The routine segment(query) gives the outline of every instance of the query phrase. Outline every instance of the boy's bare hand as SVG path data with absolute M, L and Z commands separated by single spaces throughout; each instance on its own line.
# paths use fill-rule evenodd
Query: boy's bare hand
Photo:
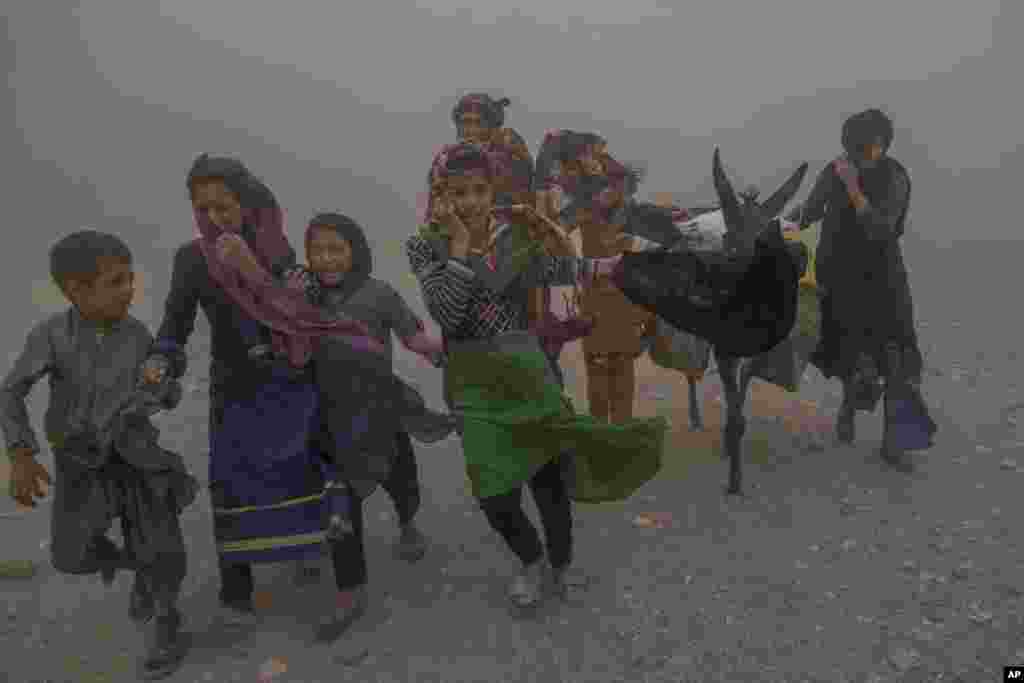
M 48 486 L 52 483 L 51 478 L 44 466 L 37 462 L 32 451 L 27 448 L 16 448 L 11 455 L 11 471 L 9 492 L 12 498 L 20 505 L 27 507 L 37 507 L 35 500 L 45 497 L 44 484 Z
M 162 382 L 166 374 L 168 366 L 167 361 L 158 356 L 152 356 L 143 363 L 141 374 L 143 381 L 148 384 L 158 384 Z
M 158 368 L 152 367 L 148 367 L 143 370 L 143 378 L 146 383 L 151 384 L 158 384 L 162 381 L 163 372 Z

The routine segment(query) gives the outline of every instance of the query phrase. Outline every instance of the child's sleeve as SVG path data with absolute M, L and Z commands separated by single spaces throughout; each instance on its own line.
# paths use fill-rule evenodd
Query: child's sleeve
M 13 367 L 0 386 L 0 423 L 8 451 L 18 446 L 29 448 L 34 452 L 39 452 L 39 445 L 26 408 L 26 398 L 39 380 L 53 370 L 55 359 L 53 346 L 50 338 L 48 322 L 35 327 L 29 334 L 24 348 Z
M 388 284 L 388 298 L 387 307 L 391 328 L 400 339 L 405 340 L 415 336 L 425 329 L 422 321 L 408 305 L 398 291 Z
M 467 314 L 474 284 L 475 274 L 471 268 L 455 259 L 450 258 L 446 261 L 442 261 L 435 257 L 433 249 L 423 237 L 414 234 L 406 243 L 406 249 L 412 271 L 419 281 L 424 301 L 428 310 L 437 323 L 445 330 L 454 331 L 463 323 Z
M 428 334 L 422 321 L 411 309 L 400 294 L 393 287 L 389 287 L 391 303 L 389 307 L 392 328 L 407 349 L 434 361 L 436 355 L 443 352 L 443 343 L 440 338 Z
M 177 250 L 174 259 L 170 289 L 165 302 L 164 317 L 156 336 L 151 353 L 164 357 L 170 365 L 174 376 L 184 375 L 186 363 L 185 347 L 194 329 L 199 303 L 199 291 L 196 284 L 197 278 L 194 272 L 198 267 L 205 267 L 205 263 L 196 263 L 195 254 L 187 245 Z

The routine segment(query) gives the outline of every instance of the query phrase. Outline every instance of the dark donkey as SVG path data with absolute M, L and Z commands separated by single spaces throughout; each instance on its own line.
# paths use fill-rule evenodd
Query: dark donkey
M 654 312 L 672 326 L 705 339 L 711 344 L 726 400 L 726 416 L 723 429 L 724 454 L 730 464 L 727 494 L 736 495 L 742 492 L 742 442 L 746 427 L 745 402 L 752 373 L 750 360 L 773 349 L 790 334 L 796 320 L 799 279 L 806 268 L 807 254 L 803 244 L 784 241 L 778 217 L 802 184 L 808 165 L 804 162 L 778 190 L 763 202 L 757 202 L 757 192 L 745 192 L 741 201 L 723 170 L 717 148 L 713 159 L 713 179 L 727 229 L 720 252 L 694 252 L 676 245 L 652 251 L 626 253 L 614 276 L 615 285 L 635 304 Z

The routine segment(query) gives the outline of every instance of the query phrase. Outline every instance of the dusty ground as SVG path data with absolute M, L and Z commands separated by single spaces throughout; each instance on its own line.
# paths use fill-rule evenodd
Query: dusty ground
M 686 433 L 685 385 L 679 376 L 642 367 L 639 414 L 665 412 L 676 421 L 664 474 L 627 503 L 577 509 L 578 565 L 593 581 L 567 605 L 549 605 L 533 618 L 512 618 L 502 604 L 511 561 L 466 493 L 456 442 L 418 449 L 426 494 L 421 524 L 435 543 L 424 562 L 409 567 L 389 555 L 394 529 L 389 502 L 378 494 L 369 503 L 369 559 L 372 575 L 372 610 L 361 626 L 331 649 L 310 645 L 310 629 L 330 584 L 302 590 L 292 587 L 287 567 L 263 567 L 257 573 L 264 624 L 237 637 L 208 629 L 217 587 L 207 498 L 201 498 L 185 516 L 192 557 L 184 604 L 195 647 L 175 681 L 255 681 L 265 666 L 275 681 L 558 682 L 651 681 L 997 681 L 1005 664 L 1024 663 L 1023 581 L 1019 534 L 1011 522 L 1024 511 L 1018 488 L 1024 480 L 1024 438 L 1015 421 L 1022 410 L 1017 322 L 1002 310 L 1019 310 L 1011 288 L 992 289 L 1015 268 L 1022 251 L 1018 245 L 964 245 L 953 259 L 937 254 L 911 265 L 929 371 L 925 388 L 941 427 L 939 446 L 917 457 L 917 472 L 902 474 L 884 469 L 875 454 L 880 432 L 877 416 L 860 418 L 857 446 L 803 451 L 790 434 L 802 425 L 812 428 L 836 406 L 834 391 L 811 369 L 798 399 L 818 403 L 814 411 L 776 389 L 754 386 L 746 499 L 723 498 L 726 468 L 714 455 L 715 434 Z M 46 566 L 47 506 L 25 516 L 8 502 L 0 504 L 3 559 L 35 559 L 41 566 L 35 578 L 0 580 L 6 613 L 0 614 L 0 668 L 13 681 L 132 681 L 139 640 L 126 618 L 128 576 L 120 577 L 113 590 L 104 590 L 98 580 L 61 577 Z M 184 450 L 198 475 L 205 479 L 205 388 L 198 373 L 188 402 L 166 422 L 168 443 Z M 705 407 L 709 431 L 718 426 L 711 388 Z M 432 388 L 437 378 L 417 369 L 413 377 Z M 789 411 L 788 424 L 777 425 L 768 416 Z

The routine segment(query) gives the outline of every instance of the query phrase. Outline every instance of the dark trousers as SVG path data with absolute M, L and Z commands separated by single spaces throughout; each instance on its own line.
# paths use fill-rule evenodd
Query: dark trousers
M 412 444 L 408 433 L 401 432 L 396 435 L 396 458 L 389 477 L 381 485 L 393 501 L 400 523 L 404 525 L 412 520 L 420 507 L 420 489 L 418 479 L 418 469 Z M 364 543 L 364 519 L 362 503 L 352 505 L 351 516 L 353 532 L 331 546 L 330 555 L 338 590 L 350 590 L 368 582 Z M 253 572 L 250 564 L 231 564 L 219 561 L 221 583 L 220 599 L 224 603 L 244 603 L 251 599 L 254 589 Z
M 405 432 L 398 432 L 395 437 L 396 445 L 396 455 L 390 475 L 381 485 L 391 499 L 396 511 L 400 524 L 404 526 L 412 521 L 419 509 L 421 502 L 420 486 L 418 476 L 418 468 L 410 435 Z
M 572 559 L 572 523 L 571 504 L 559 462 L 554 460 L 543 467 L 529 480 L 528 484 L 539 512 L 545 535 L 547 554 L 551 565 L 556 568 L 563 568 L 569 565 Z M 526 564 L 532 564 L 543 557 L 544 549 L 537 530 L 526 515 L 522 505 L 522 486 L 506 494 L 483 499 L 479 503 L 491 526 L 502 537 L 519 560 Z
M 417 465 L 411 439 L 407 433 L 399 431 L 396 435 L 396 456 L 389 478 L 380 484 L 392 501 L 401 525 L 405 525 L 412 521 L 420 506 L 420 491 Z M 345 536 L 333 545 L 332 556 L 336 585 L 339 591 L 351 590 L 368 582 L 368 574 L 364 544 L 364 518 L 362 500 L 353 506 L 352 517 L 353 533 Z
M 153 480 L 162 477 L 174 477 L 174 474 L 148 473 L 128 465 L 117 455 L 96 470 L 78 464 L 59 452 L 55 457 L 56 485 L 51 520 L 51 557 L 54 568 L 59 572 L 78 575 L 94 574 L 108 567 L 134 571 L 153 595 L 158 609 L 169 609 L 176 603 L 187 571 L 187 553 L 176 499 Z M 124 548 L 119 548 L 106 536 L 116 519 L 120 520 Z

